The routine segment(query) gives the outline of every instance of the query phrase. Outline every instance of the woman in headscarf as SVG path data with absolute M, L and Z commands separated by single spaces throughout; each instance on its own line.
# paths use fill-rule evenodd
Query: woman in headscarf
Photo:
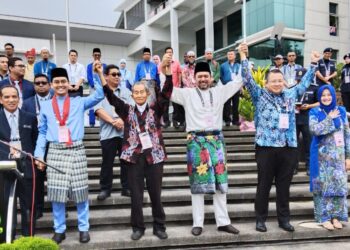
M 341 229 L 343 226 L 340 221 L 348 221 L 347 192 L 347 172 L 350 168 L 350 131 L 345 108 L 336 105 L 336 95 L 334 87 L 330 85 L 323 85 L 318 91 L 318 99 L 321 106 L 311 109 L 309 116 L 309 123 L 310 131 L 313 136 L 310 153 L 310 191 L 313 192 L 315 220 L 328 230 Z

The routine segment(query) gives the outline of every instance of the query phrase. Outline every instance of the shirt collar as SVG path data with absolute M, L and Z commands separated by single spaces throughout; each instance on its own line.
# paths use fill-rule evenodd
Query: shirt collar
M 37 94 L 36 95 L 39 101 L 43 101 L 50 100 L 51 95 L 50 92 L 47 96 L 43 97 Z
M 19 109 L 17 108 L 15 112 L 11 113 L 12 112 L 7 111 L 5 108 L 3 109 L 7 118 L 7 120 L 9 120 L 11 115 L 12 114 L 14 114 L 17 120 L 19 117 Z
M 136 104 L 138 111 L 142 114 L 145 110 L 147 106 L 147 101 L 142 105 L 140 105 Z

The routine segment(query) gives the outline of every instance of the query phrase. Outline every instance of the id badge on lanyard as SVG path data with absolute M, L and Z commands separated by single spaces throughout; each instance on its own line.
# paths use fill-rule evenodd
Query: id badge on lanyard
M 282 129 L 289 129 L 289 117 L 287 112 L 287 114 L 285 113 L 281 113 L 279 116 L 279 128 Z
M 149 148 L 152 148 L 152 142 L 150 136 L 148 132 L 142 132 L 144 133 L 139 133 L 139 137 L 142 147 L 143 150 L 145 150 Z
M 59 142 L 62 143 L 67 143 L 69 140 L 69 131 L 67 126 L 59 126 L 58 136 L 59 138 Z
M 345 75 L 345 79 L 344 80 L 346 84 L 350 83 L 350 75 Z
M 17 149 L 21 150 L 22 150 L 21 141 L 10 141 L 10 143 L 9 143 L 11 147 L 10 148 L 10 154 L 12 159 L 19 159 L 21 154 L 18 150 L 15 150 Z M 17 148 L 15 149 L 13 148 Z

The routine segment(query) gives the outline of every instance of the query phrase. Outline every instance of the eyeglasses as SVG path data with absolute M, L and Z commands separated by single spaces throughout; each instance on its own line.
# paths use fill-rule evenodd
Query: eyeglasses
M 196 56 L 188 56 L 188 58 L 194 58 Z
M 118 76 L 119 78 L 121 75 L 121 73 L 117 72 L 119 73 L 114 73 L 108 74 L 114 77 Z
M 37 86 L 49 84 L 48 83 L 47 81 L 37 81 L 33 83 Z
M 61 84 L 59 83 L 64 84 L 68 83 L 68 81 L 66 80 L 54 80 L 53 83 L 56 84 Z
M 14 65 L 14 67 L 25 68 L 25 65 L 23 64 L 19 64 L 21 65 Z
M 288 55 L 288 57 L 295 57 L 297 55 Z
M 93 54 L 94 57 L 101 57 L 101 54 Z

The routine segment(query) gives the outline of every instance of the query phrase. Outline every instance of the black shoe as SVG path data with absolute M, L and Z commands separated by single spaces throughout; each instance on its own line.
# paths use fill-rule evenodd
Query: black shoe
M 294 227 L 288 222 L 284 222 L 286 223 L 279 223 L 279 227 L 286 231 L 291 232 L 295 231 Z
M 130 190 L 126 189 L 123 189 L 121 192 L 121 196 L 130 197 L 131 197 L 131 195 Z
M 54 236 L 53 234 L 52 240 L 54 241 L 58 244 L 60 244 L 64 239 L 65 241 L 66 235 L 65 237 L 65 232 L 63 233 L 54 233 Z
M 201 235 L 202 231 L 202 227 L 193 227 L 191 231 L 191 232 L 194 236 L 198 236 Z
M 79 232 L 79 241 L 82 243 L 86 243 L 90 241 L 90 236 L 88 231 L 84 231 L 86 232 Z
M 133 232 L 131 236 L 132 241 L 133 240 L 137 240 L 142 239 L 140 238 L 144 235 L 144 231 L 138 230 L 137 230 Z
M 191 231 L 191 232 L 194 236 L 198 236 L 202 234 L 203 228 L 199 227 L 193 227 Z
M 297 175 L 298 173 L 298 169 L 295 169 L 293 173 L 293 175 Z
M 167 239 L 168 237 L 167 233 L 165 231 L 159 230 L 153 230 L 153 234 L 158 237 L 158 238 L 164 240 L 162 239 Z
M 180 123 L 176 121 L 173 121 L 174 128 L 179 129 L 180 125 Z
M 256 223 L 256 231 L 262 232 L 266 232 L 267 230 L 265 223 L 266 222 L 258 221 Z
M 111 195 L 110 192 L 102 190 L 98 196 L 97 195 L 97 200 L 102 201 L 104 200 Z
M 230 224 L 229 225 L 223 226 L 218 227 L 218 231 L 221 231 L 233 234 L 239 234 L 239 230 L 234 227 Z
M 167 128 L 170 126 L 170 121 L 166 121 L 168 122 L 164 122 L 164 125 L 162 127 L 166 129 Z
M 36 216 L 35 214 L 36 220 L 37 220 L 43 217 L 43 212 L 41 211 L 36 211 Z
M 225 122 L 225 126 L 230 126 L 231 122 L 227 121 Z

